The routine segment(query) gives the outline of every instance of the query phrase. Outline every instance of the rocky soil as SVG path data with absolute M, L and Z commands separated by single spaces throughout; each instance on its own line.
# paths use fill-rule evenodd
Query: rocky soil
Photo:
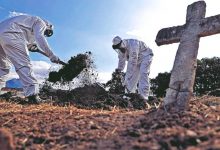
M 87 109 L 78 108 L 73 105 L 67 105 L 60 106 L 53 103 L 49 103 L 38 105 L 20 104 L 3 100 L 0 100 L 0 126 L 1 130 L 6 130 L 10 132 L 8 137 L 12 134 L 12 138 L 7 138 L 5 143 L 13 143 L 16 149 L 37 149 L 56 150 L 65 149 L 69 150 L 76 149 L 138 149 L 146 149 L 155 150 L 160 149 L 164 150 L 175 149 L 186 149 L 191 150 L 193 149 L 216 150 L 220 149 L 220 98 L 204 96 L 191 99 L 189 111 L 181 112 L 167 112 L 162 108 L 154 107 L 153 103 L 146 108 L 140 110 L 131 108 L 113 107 L 109 110 L 105 110 L 100 108 L 93 109 L 86 106 Z M 5 137 L 4 135 L 0 137 Z

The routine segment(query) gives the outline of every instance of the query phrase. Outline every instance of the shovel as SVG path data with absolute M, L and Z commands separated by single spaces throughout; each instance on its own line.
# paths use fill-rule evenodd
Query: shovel
M 40 50 L 41 49 L 38 49 L 37 45 L 33 44 L 33 45 L 28 46 L 28 50 L 32 52 L 37 52 L 44 55 L 44 56 L 48 57 L 46 53 L 45 52 Z M 58 63 L 62 65 L 65 65 L 68 64 L 60 60 L 58 60 Z

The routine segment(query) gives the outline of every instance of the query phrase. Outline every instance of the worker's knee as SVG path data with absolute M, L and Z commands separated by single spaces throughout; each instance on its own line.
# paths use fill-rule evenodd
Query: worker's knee
M 24 66 L 20 68 L 16 68 L 16 71 L 19 76 L 19 77 L 21 80 L 21 81 L 29 83 L 35 83 L 33 84 L 37 83 L 37 81 L 34 75 L 32 68 L 29 66 Z

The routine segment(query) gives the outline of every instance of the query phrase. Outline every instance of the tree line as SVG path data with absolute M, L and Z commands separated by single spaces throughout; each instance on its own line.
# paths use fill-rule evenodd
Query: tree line
M 212 57 L 214 58 L 204 58 L 200 60 L 197 60 L 197 67 L 195 80 L 194 89 L 194 93 L 196 96 L 200 96 L 206 94 L 212 95 L 215 96 L 220 96 L 220 58 L 216 57 Z M 164 97 L 166 93 L 166 89 L 168 88 L 170 80 L 171 72 L 167 72 L 163 73 L 159 73 L 157 77 L 153 79 L 151 79 L 151 89 L 153 93 L 156 97 Z

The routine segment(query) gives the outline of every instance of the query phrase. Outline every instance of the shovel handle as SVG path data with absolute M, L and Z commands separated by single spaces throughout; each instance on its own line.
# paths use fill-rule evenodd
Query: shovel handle
M 44 56 L 48 57 L 46 53 L 38 49 L 33 49 L 35 50 L 29 50 L 32 52 L 37 52 L 44 55 Z M 62 65 L 66 65 L 66 63 L 60 60 L 57 62 Z

